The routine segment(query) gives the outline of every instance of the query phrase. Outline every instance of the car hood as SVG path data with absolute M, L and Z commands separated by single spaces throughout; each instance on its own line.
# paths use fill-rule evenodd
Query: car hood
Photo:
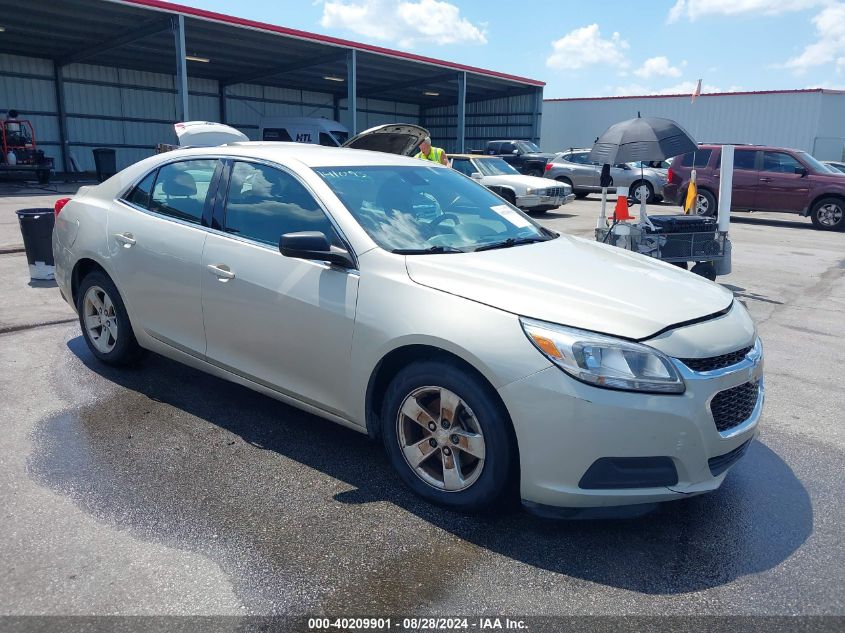
M 825 174 L 817 173 L 813 173 L 812 176 L 813 181 L 829 184 L 841 186 L 845 185 L 845 180 L 843 180 L 844 173 L 831 173 Z
M 425 128 L 412 124 L 384 124 L 369 129 L 362 132 L 345 142 L 341 147 L 356 149 L 361 149 L 403 155 L 411 155 L 420 143 L 429 133 Z
M 611 246 L 571 236 L 562 235 L 550 241 L 477 253 L 406 256 L 407 273 L 414 282 L 516 314 L 550 322 L 637 340 L 647 339 L 666 328 L 712 315 L 729 307 L 734 299 L 732 293 L 720 286 L 677 267 Z
M 545 189 L 545 188 L 557 186 L 555 183 L 550 183 L 548 179 L 524 175 L 508 174 L 509 175 L 483 176 L 482 180 L 482 184 L 487 185 L 509 185 L 519 188 L 519 191 L 523 191 L 528 187 Z

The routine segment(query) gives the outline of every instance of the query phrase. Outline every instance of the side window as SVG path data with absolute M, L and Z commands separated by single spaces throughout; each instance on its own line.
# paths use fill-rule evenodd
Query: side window
M 516 145 L 511 142 L 503 142 L 499 153 L 504 154 L 510 154 L 517 149 Z
M 159 169 L 151 199 L 150 209 L 159 213 L 197 224 L 201 223 L 203 210 L 211 181 L 217 164 L 217 159 L 205 159 L 178 162 L 165 165 Z
M 680 165 L 684 167 L 692 167 L 699 168 L 707 166 L 710 160 L 712 153 L 712 149 L 700 149 L 695 152 L 685 154 L 680 157 Z
M 225 214 L 225 231 L 271 245 L 278 245 L 280 236 L 286 233 L 305 231 L 319 231 L 324 233 L 332 244 L 340 244 L 331 223 L 310 193 L 291 175 L 269 166 L 244 162 L 235 162 L 231 174 Z
M 150 207 L 150 196 L 157 171 L 158 170 L 154 170 L 145 177 L 131 190 L 125 195 L 123 199 L 137 206 L 147 209 Z
M 323 146 L 335 147 L 338 145 L 332 137 L 332 136 L 324 132 L 319 132 L 319 144 Z
M 577 164 L 586 164 L 586 154 L 582 153 L 573 153 L 565 156 L 564 155 L 564 159 L 569 162 Z
M 263 140 L 268 141 L 293 141 L 290 135 L 285 128 L 265 128 L 263 134 Z
M 736 150 L 734 157 L 734 169 L 751 170 L 755 170 L 756 150 Z
M 464 174 L 469 176 L 475 171 L 476 171 L 470 161 L 466 159 L 455 158 L 452 162 L 452 167 L 456 170 Z
M 765 151 L 763 159 L 763 169 L 764 171 L 794 174 L 804 166 L 790 155 L 782 152 L 773 152 Z
M 500 153 L 501 143 L 499 142 L 489 142 L 487 148 L 487 154 L 494 155 Z

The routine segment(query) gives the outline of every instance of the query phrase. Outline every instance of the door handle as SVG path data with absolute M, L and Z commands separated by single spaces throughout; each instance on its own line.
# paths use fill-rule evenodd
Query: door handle
M 215 265 L 211 264 L 206 267 L 211 273 L 218 277 L 219 281 L 224 282 L 230 279 L 235 278 L 235 273 L 230 270 L 229 267 L 224 264 Z
M 760 180 L 760 182 L 771 182 L 772 179 L 768 177 L 762 177 L 758 180 Z
M 119 233 L 114 235 L 115 240 L 122 244 L 125 248 L 129 248 L 136 244 L 136 241 L 131 233 L 125 232 L 127 233 Z

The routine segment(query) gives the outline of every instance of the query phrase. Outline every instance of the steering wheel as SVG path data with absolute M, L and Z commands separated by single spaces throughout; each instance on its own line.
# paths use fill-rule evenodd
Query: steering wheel
M 450 213 L 445 213 L 432 220 L 429 224 L 429 226 L 436 226 L 446 220 L 451 220 L 457 225 L 461 223 L 460 218 L 456 214 Z

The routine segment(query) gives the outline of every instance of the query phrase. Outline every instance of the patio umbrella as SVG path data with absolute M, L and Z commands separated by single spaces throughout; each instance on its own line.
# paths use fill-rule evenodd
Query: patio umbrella
M 693 138 L 677 123 L 669 119 L 650 117 L 639 117 L 611 125 L 598 139 L 589 154 L 589 160 L 601 164 L 618 164 L 639 161 L 657 161 L 697 150 L 697 145 Z M 602 207 L 599 223 L 605 219 L 606 187 L 602 187 Z M 645 211 L 645 199 L 641 198 L 641 220 L 652 226 Z

